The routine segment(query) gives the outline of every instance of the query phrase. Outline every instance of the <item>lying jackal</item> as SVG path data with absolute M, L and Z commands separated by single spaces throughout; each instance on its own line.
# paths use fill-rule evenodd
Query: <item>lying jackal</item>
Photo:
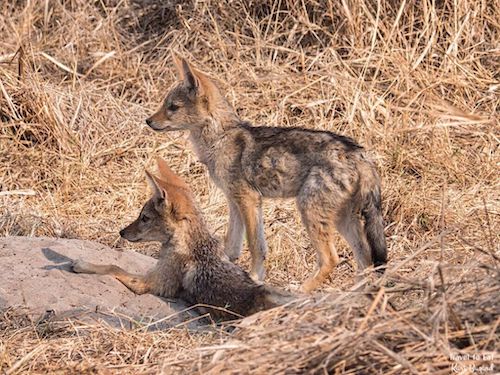
M 204 304 L 203 311 L 208 310 L 215 320 L 233 319 L 239 316 L 244 316 L 291 301 L 294 296 L 267 286 L 258 284 L 240 267 L 229 261 L 218 242 L 210 233 L 186 183 L 172 172 L 164 160 L 157 159 L 160 177 L 152 175 L 146 171 L 147 178 L 154 192 L 152 197 L 145 204 L 138 218 L 119 233 L 122 237 L 132 242 L 145 241 L 158 241 L 162 243 L 160 257 L 156 266 L 144 276 L 131 274 L 115 265 L 97 265 L 79 260 L 73 261 L 72 270 L 78 273 L 105 274 L 112 275 L 137 294 L 151 293 L 157 296 L 179 298 L 193 305 Z M 221 308 L 210 308 L 205 306 L 213 306 Z
M 267 249 L 264 234 L 262 214 L 262 197 L 283 198 L 295 197 L 303 221 L 313 246 L 317 252 L 318 270 L 302 286 L 303 291 L 308 292 L 319 286 L 332 271 L 339 260 L 333 241 L 333 234 L 335 227 L 347 241 L 352 249 L 359 269 L 363 270 L 370 265 L 380 266 L 386 263 L 387 254 L 381 206 L 380 181 L 374 165 L 360 145 L 350 138 L 330 132 L 299 128 L 255 127 L 239 118 L 212 80 L 206 75 L 190 66 L 189 62 L 172 55 L 181 80 L 172 87 L 160 109 L 145 122 L 156 131 L 186 130 L 190 132 L 190 140 L 201 162 L 206 164 L 215 183 L 226 195 L 229 205 L 230 218 L 225 245 L 226 252 L 233 261 L 240 255 L 244 229 L 252 256 L 251 277 L 262 280 L 264 276 L 263 264 Z

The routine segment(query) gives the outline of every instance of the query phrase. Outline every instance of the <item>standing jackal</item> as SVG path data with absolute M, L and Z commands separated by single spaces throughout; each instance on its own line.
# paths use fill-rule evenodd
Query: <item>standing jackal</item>
M 335 227 L 351 246 L 360 271 L 371 265 L 380 266 L 386 263 L 387 254 L 381 205 L 380 180 L 373 163 L 359 145 L 350 138 L 330 132 L 299 128 L 255 127 L 239 118 L 212 80 L 208 76 L 192 67 L 188 61 L 172 56 L 181 79 L 169 91 L 160 109 L 146 121 L 151 128 L 158 131 L 186 130 L 190 132 L 190 140 L 201 162 L 207 165 L 211 176 L 227 197 L 230 215 L 225 247 L 227 253 L 233 261 L 240 255 L 244 230 L 246 230 L 248 244 L 252 257 L 251 276 L 256 279 L 264 279 L 264 264 L 267 248 L 264 236 L 262 213 L 262 197 L 283 198 L 295 197 L 303 221 L 313 246 L 317 252 L 318 270 L 302 286 L 303 291 L 308 292 L 319 286 L 332 271 L 339 260 L 333 241 L 333 234 Z
M 203 311 L 208 310 L 214 319 L 233 319 L 239 316 L 244 316 L 291 301 L 294 297 L 290 294 L 268 286 L 258 284 L 241 268 L 228 260 L 217 240 L 211 235 L 194 201 L 190 190 L 186 183 L 172 172 L 164 160 L 157 159 L 160 177 L 146 173 L 154 194 L 145 204 L 138 218 L 119 233 L 122 237 L 132 242 L 145 241 L 158 241 L 162 243 L 160 257 L 156 266 L 144 276 L 131 274 L 115 265 L 97 265 L 79 260 L 73 261 L 72 268 L 74 272 L 106 275 L 112 275 L 137 294 L 151 293 L 158 296 L 180 298 L 194 305 L 203 305 Z

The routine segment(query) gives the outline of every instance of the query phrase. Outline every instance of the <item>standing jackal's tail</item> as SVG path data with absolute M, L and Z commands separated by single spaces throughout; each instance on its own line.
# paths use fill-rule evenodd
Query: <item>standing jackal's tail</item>
M 366 191 L 362 193 L 362 198 L 361 213 L 365 220 L 364 230 L 371 252 L 372 262 L 376 268 L 387 263 L 387 250 L 384 232 L 384 223 L 382 215 L 380 186 L 377 178 L 374 178 L 375 183 L 369 184 L 370 188 Z M 380 271 L 384 272 L 385 268 L 381 268 Z

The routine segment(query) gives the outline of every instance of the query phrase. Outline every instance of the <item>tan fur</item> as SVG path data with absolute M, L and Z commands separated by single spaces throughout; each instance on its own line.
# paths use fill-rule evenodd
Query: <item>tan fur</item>
M 303 285 L 303 291 L 310 291 L 319 286 L 329 275 L 338 262 L 338 258 L 333 241 L 333 231 L 337 229 L 351 246 L 360 271 L 371 265 L 384 266 L 387 255 L 381 212 L 380 181 L 372 161 L 368 157 L 363 148 L 350 138 L 330 132 L 299 128 L 255 127 L 239 119 L 214 82 L 204 73 L 194 68 L 185 60 L 174 55 L 173 59 L 181 80 L 173 86 L 159 110 L 145 122 L 156 131 L 184 130 L 190 132 L 189 138 L 200 161 L 207 165 L 211 177 L 228 198 L 230 217 L 224 250 L 233 261 L 241 254 L 244 229 L 247 234 L 247 240 L 252 256 L 251 276 L 262 281 L 264 274 L 263 264 L 267 250 L 264 234 L 262 214 L 262 198 L 295 198 L 305 227 L 318 256 L 318 269 Z

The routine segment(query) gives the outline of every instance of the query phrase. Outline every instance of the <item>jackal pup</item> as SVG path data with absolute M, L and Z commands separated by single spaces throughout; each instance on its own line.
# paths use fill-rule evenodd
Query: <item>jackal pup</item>
M 158 241 L 163 243 L 157 265 L 145 275 L 130 274 L 116 265 L 97 265 L 79 260 L 73 261 L 72 270 L 78 273 L 107 274 L 115 277 L 136 294 L 150 293 L 158 296 L 180 298 L 193 305 L 204 304 L 203 311 L 208 310 L 213 318 L 217 320 L 233 319 L 239 316 L 244 316 L 291 301 L 294 296 L 270 287 L 258 284 L 240 267 L 229 261 L 218 242 L 210 233 L 192 197 L 190 189 L 182 179 L 174 174 L 165 161 L 157 159 L 160 178 L 146 172 L 147 178 L 154 192 L 152 197 L 145 204 L 138 218 L 119 233 L 122 237 L 132 242 L 147 241 Z M 207 308 L 206 305 L 223 309 Z
M 373 163 L 360 145 L 350 138 L 330 132 L 300 128 L 256 127 L 241 120 L 212 80 L 205 74 L 192 67 L 188 62 L 172 55 L 181 79 L 169 91 L 160 109 L 145 121 L 151 128 L 158 131 L 186 130 L 190 132 L 190 140 L 201 162 L 207 165 L 211 177 L 228 198 L 230 217 L 225 243 L 226 254 L 234 261 L 241 253 L 244 228 L 252 257 L 251 276 L 255 279 L 264 279 L 263 263 L 267 249 L 264 234 L 262 214 L 262 197 L 285 198 L 295 197 L 301 216 L 313 246 L 317 253 L 318 269 L 304 284 L 301 289 L 307 293 L 319 286 L 332 271 L 339 260 L 333 241 L 333 234 L 335 227 L 352 248 L 359 269 L 363 270 L 370 265 L 380 266 L 386 263 L 387 255 L 381 206 L 380 180 Z

